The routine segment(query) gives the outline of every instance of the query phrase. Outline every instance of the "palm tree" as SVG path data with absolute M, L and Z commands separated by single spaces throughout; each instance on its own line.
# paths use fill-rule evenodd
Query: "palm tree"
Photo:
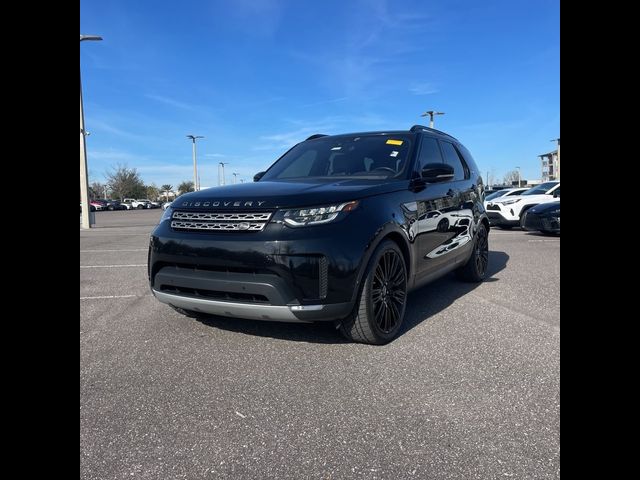
M 161 190 L 166 193 L 165 194 L 166 201 L 168 201 L 168 196 L 169 192 L 173 189 L 172 185 L 166 184 L 165 184 L 161 186 Z
M 179 192 L 182 194 L 189 192 L 193 192 L 194 190 L 194 182 L 192 181 L 183 181 L 178 187 Z

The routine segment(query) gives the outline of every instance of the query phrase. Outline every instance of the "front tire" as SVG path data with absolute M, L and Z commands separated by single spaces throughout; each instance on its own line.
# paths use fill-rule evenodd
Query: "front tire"
M 362 284 L 354 310 L 350 316 L 341 323 L 340 328 L 341 333 L 348 339 L 356 342 L 379 345 L 388 343 L 396 336 L 400 329 L 405 315 L 407 296 L 407 270 L 403 255 L 395 242 L 388 240 L 381 243 L 376 250 L 369 263 L 365 279 Z
M 478 227 L 476 234 L 475 244 L 471 256 L 465 265 L 456 270 L 457 276 L 464 281 L 477 283 L 482 281 L 486 278 L 488 263 L 488 232 L 484 224 L 481 223 Z

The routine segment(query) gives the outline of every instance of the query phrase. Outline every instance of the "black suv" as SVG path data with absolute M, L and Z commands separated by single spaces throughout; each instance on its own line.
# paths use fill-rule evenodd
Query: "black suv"
M 406 312 L 407 293 L 455 269 L 462 279 L 479 282 L 487 273 L 489 223 L 483 207 L 483 187 L 481 175 L 469 151 L 453 137 L 418 124 L 407 131 L 371 132 L 340 135 L 314 135 L 285 152 L 267 171 L 256 174 L 254 182 L 212 188 L 183 195 L 166 210 L 150 239 L 148 272 L 151 289 L 158 300 L 191 317 L 206 314 L 250 319 L 292 322 L 334 321 L 348 339 L 371 344 L 385 344 L 397 335 Z

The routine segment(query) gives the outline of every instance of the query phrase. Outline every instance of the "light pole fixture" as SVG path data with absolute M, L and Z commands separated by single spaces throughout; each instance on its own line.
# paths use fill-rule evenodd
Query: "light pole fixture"
M 224 165 L 230 164 L 227 162 L 219 162 L 219 186 L 223 186 L 225 185 L 224 170 Z M 221 168 L 221 176 L 220 173 L 220 166 Z
M 237 182 L 237 179 L 238 173 L 234 173 L 236 172 L 232 173 L 232 174 L 234 177 L 233 185 L 234 184 L 238 183 Z
M 196 150 L 196 139 L 203 138 L 205 136 L 194 135 L 190 134 L 185 137 L 192 139 L 192 155 L 193 159 L 194 177 L 194 191 L 199 191 L 199 184 L 197 171 Z
M 80 182 L 81 204 L 81 227 L 84 229 L 91 229 L 89 215 L 90 209 L 88 191 L 88 172 L 87 163 L 86 142 L 86 138 L 89 134 L 85 129 L 81 77 L 80 73 Z M 102 36 L 92 35 L 84 35 L 80 34 L 80 42 L 87 40 L 102 40 Z
M 430 128 L 434 128 L 434 116 L 437 115 L 444 115 L 445 113 L 446 112 L 431 111 L 427 111 L 422 114 L 421 113 L 421 117 L 425 117 L 428 115 L 430 118 L 430 122 L 429 126 Z

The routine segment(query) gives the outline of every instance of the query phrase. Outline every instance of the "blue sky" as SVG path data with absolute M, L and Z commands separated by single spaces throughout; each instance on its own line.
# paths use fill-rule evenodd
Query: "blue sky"
M 137 168 L 146 184 L 176 184 L 194 178 L 189 134 L 205 135 L 198 143 L 198 162 L 202 187 L 218 184 L 218 161 L 226 162 L 226 182 L 230 184 L 232 171 L 249 182 L 255 173 L 266 168 L 288 148 L 312 134 L 402 129 L 429 121 L 419 115 L 426 110 L 442 110 L 446 115 L 436 117 L 435 127 L 453 135 L 469 148 L 485 178 L 488 170 L 500 181 L 505 173 L 520 165 L 523 178 L 540 179 L 539 155 L 556 149 L 551 140 L 559 137 L 559 0 L 459 1 L 341 0 L 308 1 L 302 0 L 195 0 L 180 2 L 161 0 L 81 0 L 80 33 L 102 35 L 103 42 L 81 42 L 80 57 L 84 101 L 90 181 L 104 181 L 104 173 L 118 163 Z

